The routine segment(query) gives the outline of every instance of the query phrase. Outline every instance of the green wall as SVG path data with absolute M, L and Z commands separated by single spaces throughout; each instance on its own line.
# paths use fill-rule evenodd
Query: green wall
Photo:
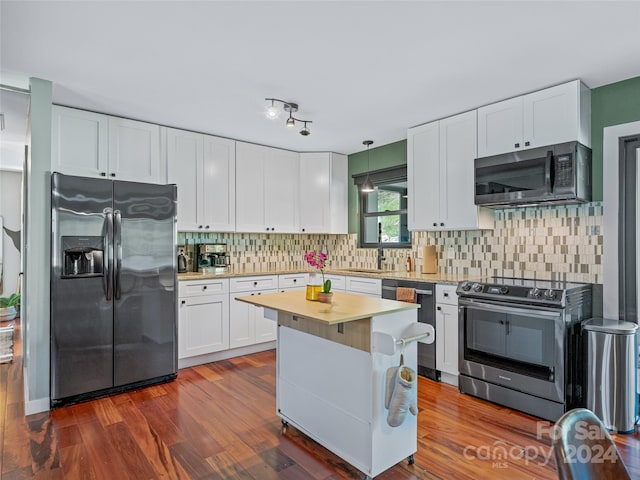
M 592 101 L 591 126 L 593 161 L 593 201 L 602 201 L 603 195 L 603 186 L 602 182 L 603 170 L 603 129 L 609 126 L 627 123 L 640 120 L 640 76 L 630 79 L 596 88 L 591 91 Z M 617 161 L 617 159 L 608 159 L 608 161 Z
M 366 150 L 348 156 L 348 173 L 349 177 L 348 204 L 349 208 L 348 215 L 348 223 L 349 233 L 358 233 L 359 227 L 358 194 L 358 190 L 353 183 L 352 175 L 364 172 L 369 171 L 406 164 L 407 162 L 407 143 L 405 139 L 397 142 L 370 149 L 369 153 L 369 157 L 370 164 L 368 169 L 367 164 L 368 159 Z

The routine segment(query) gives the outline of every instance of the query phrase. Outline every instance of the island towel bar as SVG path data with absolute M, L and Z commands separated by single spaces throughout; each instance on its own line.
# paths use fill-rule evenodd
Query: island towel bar
M 377 332 L 372 332 L 372 352 L 382 353 L 388 355 L 392 355 L 396 353 L 398 346 L 404 347 L 407 344 L 416 341 L 420 341 L 429 344 L 435 340 L 435 331 L 432 325 L 421 323 L 415 323 L 408 329 L 404 333 L 401 338 L 397 339 L 393 336 L 387 333 Z
M 396 345 L 404 345 L 411 342 L 425 339 L 431 336 L 431 332 L 427 332 L 422 334 L 412 336 L 407 338 L 403 338 L 396 340 Z M 427 342 L 425 343 L 429 343 L 431 342 Z

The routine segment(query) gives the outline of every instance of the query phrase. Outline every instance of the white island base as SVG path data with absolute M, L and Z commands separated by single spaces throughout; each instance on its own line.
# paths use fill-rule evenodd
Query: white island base
M 400 339 L 415 335 L 418 330 L 416 305 L 374 298 L 334 293 L 333 306 L 320 306 L 315 302 L 305 302 L 315 311 L 309 312 L 301 311 L 304 303 L 298 308 L 278 304 L 286 299 L 274 297 L 288 295 L 291 299 L 304 294 L 296 291 L 240 299 L 274 310 L 271 314 L 278 322 L 277 355 L 277 411 L 284 424 L 292 425 L 364 473 L 368 477 L 372 478 L 403 460 L 413 463 L 413 455 L 417 450 L 417 417 L 408 412 L 401 426 L 392 427 L 387 424 L 388 411 L 385 407 L 385 382 L 387 369 L 399 365 L 401 346 L 391 355 L 379 352 L 385 349 L 389 353 L 389 338 Z M 361 309 L 360 318 L 341 321 L 336 311 L 350 304 L 353 299 Z M 404 364 L 417 371 L 417 344 L 411 341 L 404 348 Z M 331 309 L 331 320 L 319 319 L 322 308 Z

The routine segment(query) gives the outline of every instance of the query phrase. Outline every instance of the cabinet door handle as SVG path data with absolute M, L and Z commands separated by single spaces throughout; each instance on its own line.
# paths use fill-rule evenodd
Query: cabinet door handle
M 434 227 L 437 227 L 437 223 L 435 221 L 433 224 Z
M 116 174 L 114 173 L 109 174 L 112 176 L 110 177 L 116 177 Z
M 448 297 L 449 295 L 449 293 L 448 292 L 444 292 L 443 295 L 444 297 Z
M 442 309 L 440 306 L 438 306 L 435 308 L 439 311 L 443 310 Z
M 200 225 L 199 224 L 198 229 L 202 229 L 203 227 L 204 226 Z
M 442 221 L 440 224 L 441 227 L 444 227 L 445 225 Z
M 205 228 L 208 229 L 211 227 L 208 225 L 206 225 Z
M 204 287 L 203 285 L 203 290 L 206 290 L 207 288 L 206 284 Z
M 106 176 L 106 172 L 101 172 L 100 175 L 104 177 Z
M 267 226 L 266 231 L 269 231 L 271 229 L 268 227 Z
M 187 302 L 184 300 L 182 300 L 181 303 L 183 305 Z
M 258 281 L 254 281 L 253 284 L 255 286 L 257 286 L 258 283 L 256 282 Z
M 276 229 L 273 227 L 272 226 L 271 231 L 274 231 Z
M 302 228 L 302 232 L 305 232 L 305 228 Z
M 525 144 L 525 146 L 530 146 L 530 142 L 528 141 L 526 141 Z
M 520 147 L 520 143 L 515 143 L 514 146 L 515 148 L 519 148 Z
M 293 279 L 293 283 L 296 283 L 297 281 L 297 279 Z

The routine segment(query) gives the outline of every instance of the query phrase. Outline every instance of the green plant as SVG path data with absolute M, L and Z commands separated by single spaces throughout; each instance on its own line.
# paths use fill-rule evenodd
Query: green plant
M 323 283 L 323 293 L 330 293 L 331 289 L 331 281 L 332 280 L 328 279 Z
M 15 293 L 8 297 L 0 297 L 0 308 L 6 308 L 15 306 L 19 304 L 20 302 L 20 295 L 19 293 Z

